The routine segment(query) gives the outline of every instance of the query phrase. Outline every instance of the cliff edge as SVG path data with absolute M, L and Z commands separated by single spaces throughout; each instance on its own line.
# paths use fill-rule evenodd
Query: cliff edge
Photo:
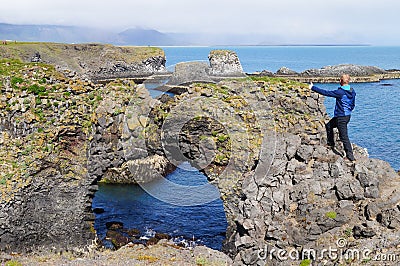
M 88 79 L 94 81 L 98 81 L 119 78 L 132 78 L 137 77 L 141 78 L 156 74 L 166 73 L 165 62 L 165 55 L 163 49 L 152 47 L 116 46 L 104 44 L 71 44 L 49 43 L 20 43 L 18 42 L 0 46 L 0 58 L 19 59 L 24 62 L 39 62 L 56 66 L 58 71 L 65 72 L 68 77 L 72 78 L 76 76 L 81 79 Z
M 206 174 L 210 181 L 218 187 L 223 200 L 228 223 L 227 237 L 222 250 L 232 257 L 235 265 L 298 265 L 312 260 L 333 265 L 336 259 L 343 263 L 353 260 L 354 266 L 363 261 L 375 261 L 384 255 L 392 259 L 389 264 L 398 260 L 400 220 L 399 198 L 400 176 L 385 162 L 369 158 L 363 149 L 354 145 L 357 162 L 351 165 L 345 161 L 340 153 L 341 147 L 336 147 L 336 151 L 326 147 L 324 123 L 328 120 L 323 103 L 324 98 L 310 91 L 306 85 L 280 78 L 252 78 L 237 80 L 223 81 L 215 85 L 194 84 L 174 102 L 167 103 L 160 109 L 169 111 L 163 121 L 157 120 L 162 138 L 156 146 L 162 146 L 167 158 L 175 158 L 177 162 L 186 160 Z M 331 249 L 336 250 L 338 258 L 323 252 Z M 351 252 L 359 252 L 358 258 Z

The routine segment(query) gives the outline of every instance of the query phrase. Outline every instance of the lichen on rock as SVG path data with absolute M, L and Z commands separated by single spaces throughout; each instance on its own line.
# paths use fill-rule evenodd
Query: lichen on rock
M 186 92 L 159 109 L 170 110 L 159 122 L 166 130 L 166 140 L 170 140 L 176 135 L 180 135 L 177 142 L 163 142 L 168 158 L 176 154 L 178 159 L 186 158 L 207 175 L 208 179 L 220 189 L 228 222 L 227 237 L 222 250 L 231 256 L 237 265 L 263 265 L 267 263 L 284 263 L 275 256 L 262 257 L 257 254 L 267 247 L 300 253 L 305 248 L 313 248 L 320 251 L 330 246 L 335 249 L 339 240 L 351 230 L 355 233 L 354 238 L 347 236 L 346 241 L 360 249 L 368 248 L 376 254 L 385 251 L 394 253 L 397 249 L 398 243 L 393 236 L 398 233 L 399 210 L 397 192 L 400 180 L 397 174 L 388 164 L 378 160 L 368 158 L 363 149 L 355 148 L 357 161 L 354 165 L 346 163 L 341 156 L 325 146 L 326 141 L 324 124 L 328 120 L 323 103 L 323 97 L 311 93 L 306 85 L 280 78 L 254 78 L 223 81 L 217 84 L 192 84 Z M 217 138 L 210 132 L 222 132 L 229 141 L 228 148 L 224 150 Z M 227 161 L 221 164 L 215 152 L 225 150 Z M 301 257 L 294 261 L 286 261 L 284 265 L 300 264 Z M 386 242 L 384 247 L 379 246 L 383 238 Z M 178 130 L 165 125 L 177 126 Z M 317 257 L 310 258 L 319 261 Z
M 2 105 L 0 111 L 0 156 L 1 160 L 0 171 L 1 211 L 0 250 L 29 251 L 37 249 L 49 250 L 49 249 L 82 251 L 94 241 L 96 236 L 93 228 L 94 216 L 91 210 L 91 201 L 97 189 L 96 184 L 108 169 L 121 167 L 135 155 L 131 151 L 133 142 L 143 142 L 143 127 L 128 128 L 127 121 L 134 116 L 138 116 L 139 123 L 146 123 L 140 113 L 146 114 L 146 108 L 153 101 L 144 88 L 128 80 L 119 80 L 103 85 L 66 77 L 52 66 L 40 63 L 26 63 L 16 60 L 1 60 L 0 64 L 2 99 Z M 169 164 L 164 160 L 160 160 L 160 170 Z M 149 155 L 146 153 L 140 158 L 144 159 Z
M 213 76 L 232 77 L 244 77 L 245 75 L 237 55 L 234 51 L 226 50 L 212 50 L 208 56 L 210 64 L 209 74 Z

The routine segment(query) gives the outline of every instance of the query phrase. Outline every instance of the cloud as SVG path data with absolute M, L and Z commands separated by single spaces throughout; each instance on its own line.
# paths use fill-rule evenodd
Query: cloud
M 396 0 L 351 0 L 306 0 L 302 1 L 292 0 L 267 1 L 263 0 L 232 1 L 228 0 L 158 0 L 146 1 L 136 0 L 132 1 L 120 0 L 109 1 L 81 0 L 58 1 L 50 0 L 16 0 L 3 2 L 0 7 L 0 22 L 19 24 L 48 24 L 84 26 L 116 30 L 123 30 L 138 26 L 152 28 L 165 32 L 197 32 L 215 34 L 241 34 L 280 35 L 284 39 L 302 41 L 321 39 L 348 40 L 357 38 L 371 42 L 386 42 L 391 41 L 400 43 L 398 33 L 400 2 Z

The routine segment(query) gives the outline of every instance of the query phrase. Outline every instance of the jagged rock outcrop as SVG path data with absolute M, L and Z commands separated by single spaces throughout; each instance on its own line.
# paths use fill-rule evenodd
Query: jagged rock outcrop
M 112 168 L 108 168 L 106 172 L 102 177 L 102 181 L 109 183 L 115 183 L 128 184 L 132 183 L 139 184 L 148 183 L 155 180 L 166 176 L 175 170 L 176 166 L 170 162 L 163 156 L 155 154 L 147 157 L 128 161 L 123 163 L 120 167 Z
M 215 83 L 225 78 L 232 77 L 244 77 L 246 76 L 243 70 L 238 57 L 235 52 L 226 50 L 212 50 L 209 55 L 209 65 L 204 62 L 182 62 L 177 64 L 173 73 L 163 89 L 178 93 L 179 94 L 187 90 L 183 87 L 196 82 L 211 83 Z
M 166 175 L 174 170 L 176 167 L 163 157 L 161 151 L 157 156 L 157 151 L 147 149 L 146 144 L 146 136 L 152 135 L 152 130 L 147 127 L 147 122 L 150 111 L 159 101 L 151 98 L 147 89 L 143 86 L 128 82 L 124 85 L 132 88 L 131 95 L 118 93 L 119 88 L 124 84 L 116 83 L 112 83 L 108 84 L 109 94 L 99 104 L 93 115 L 97 122 L 89 152 L 88 166 L 90 175 L 107 182 L 116 183 L 139 183 L 148 182 Z
M 172 86 L 177 85 L 188 85 L 192 83 L 197 82 L 213 83 L 215 81 L 208 75 L 208 71 L 209 65 L 205 62 L 183 62 L 176 64 L 175 69 L 172 75 L 166 85 Z
M 93 230 L 94 216 L 91 210 L 91 201 L 97 188 L 94 180 L 89 178 L 87 166 L 88 135 L 90 119 L 88 117 L 95 103 L 93 94 L 97 87 L 92 83 L 77 81 L 65 82 L 66 80 L 54 71 L 52 66 L 44 65 L 24 64 L 17 61 L 9 61 L 3 60 L 0 65 L 2 75 L 0 86 L 2 92 L 0 114 L 1 119 L 0 130 L 0 157 L 2 161 L 0 168 L 0 218 L 0 250 L 23 252 L 40 249 L 47 250 L 67 250 L 82 252 L 90 246 L 95 238 L 95 231 Z
M 0 110 L 0 155 L 2 162 L 0 166 L 0 179 L 1 205 L 0 251 L 23 252 L 41 250 L 67 250 L 75 252 L 85 251 L 95 239 L 94 220 L 91 203 L 97 188 L 97 182 L 111 171 L 119 171 L 128 165 L 131 169 L 140 169 L 143 174 L 135 179 L 133 171 L 124 175 L 126 183 L 134 183 L 138 180 L 147 181 L 164 175 L 173 169 L 173 165 L 160 155 L 147 151 L 143 132 L 146 125 L 146 117 L 154 101 L 145 88 L 129 81 L 109 83 L 105 86 L 84 81 L 64 77 L 51 66 L 31 64 L 4 60 L 0 65 L 2 76 L 0 86 L 2 92 Z M 141 164 L 160 174 L 150 176 Z
M 210 52 L 208 57 L 210 65 L 209 73 L 211 76 L 234 77 L 244 77 L 245 75 L 237 54 L 233 51 L 227 50 L 214 50 Z
M 259 73 L 255 75 L 261 77 L 272 77 L 276 75 L 272 72 L 267 70 L 263 70 Z
M 373 66 L 365 66 L 350 64 L 339 64 L 341 65 L 330 66 L 326 66 L 322 68 L 318 69 L 310 69 L 305 71 L 301 73 L 302 76 L 323 77 L 338 77 L 344 73 L 346 73 L 352 76 L 370 76 L 378 74 L 384 74 L 388 72 L 386 70 Z
M 0 250 L 29 251 L 41 249 L 46 250 L 73 250 L 77 252 L 82 252 L 90 245 L 95 238 L 95 234 L 92 228 L 95 216 L 91 213 L 91 204 L 89 200 L 97 189 L 87 177 L 87 171 L 85 164 L 87 160 L 86 153 L 87 145 L 84 134 L 78 131 L 68 131 L 58 135 L 71 144 L 60 151 L 58 159 L 48 158 L 39 159 L 37 168 L 29 173 L 29 177 L 11 177 L 7 184 L 2 183 L 2 194 L 0 216 L 1 220 L 0 239 Z M 33 151 L 30 155 L 38 156 Z
M 313 249 L 320 256 L 323 249 L 341 249 L 344 255 L 348 249 L 357 249 L 361 252 L 367 248 L 375 254 L 386 252 L 394 254 L 399 244 L 395 237 L 399 229 L 398 224 L 390 228 L 379 219 L 365 213 L 369 206 L 380 206 L 376 213 L 387 213 L 390 223 L 397 224 L 400 213 L 397 206 L 399 202 L 397 196 L 399 185 L 399 178 L 389 166 L 381 162 L 358 157 L 358 161 L 355 166 L 349 166 L 323 146 L 307 145 L 294 136 L 287 135 L 277 139 L 279 148 L 268 174 L 261 179 L 254 178 L 251 174 L 243 180 L 241 196 L 244 200 L 239 203 L 235 219 L 235 231 L 227 242 L 232 245 L 227 247 L 230 252 L 236 253 L 235 260 L 238 265 L 263 265 L 267 263 L 279 265 L 297 265 L 303 256 L 294 257 L 297 259 L 279 258 L 270 253 L 272 249 L 299 254 L 305 249 Z M 295 152 L 293 158 L 289 157 L 285 148 Z M 315 256 L 310 258 L 319 262 L 323 260 Z M 326 257 L 330 264 L 333 265 L 332 258 Z M 259 256 L 261 250 L 267 256 Z M 341 246 L 338 241 L 346 243 Z M 379 175 L 374 171 L 380 171 Z M 368 176 L 367 180 L 362 180 Z
M 32 62 L 41 62 L 41 56 L 39 52 L 37 52 L 32 56 L 31 61 Z
M 76 76 L 82 79 L 88 78 L 93 81 L 121 78 L 132 78 L 139 77 L 141 78 L 155 74 L 163 74 L 167 72 L 165 66 L 166 59 L 164 53 L 161 49 L 152 47 L 122 47 L 100 44 L 68 44 L 46 43 L 17 43 L 12 45 L 0 47 L 0 56 L 3 58 L 18 58 L 25 62 L 41 62 L 54 65 L 61 71 L 67 71 L 72 77 Z
M 297 75 L 300 73 L 297 73 L 297 72 L 286 67 L 282 67 L 275 73 L 278 75 Z

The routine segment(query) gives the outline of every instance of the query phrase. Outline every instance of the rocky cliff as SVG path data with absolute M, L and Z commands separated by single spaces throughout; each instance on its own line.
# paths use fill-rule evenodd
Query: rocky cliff
M 95 81 L 112 79 L 117 78 L 132 78 L 137 77 L 141 78 L 152 75 L 156 73 L 166 73 L 165 62 L 165 56 L 163 50 L 153 47 L 140 47 L 126 46 L 122 47 L 102 44 L 69 44 L 47 43 L 8 43 L 10 44 L 0 46 L 0 58 L 19 59 L 24 62 L 40 62 L 54 65 L 59 70 L 66 73 L 71 79 L 75 76 L 82 79 L 86 78 Z
M 97 182 L 104 177 L 111 178 L 114 172 L 122 171 L 128 165 L 132 170 L 136 169 L 147 175 L 133 177 L 134 172 L 130 172 L 130 182 L 145 182 L 148 178 L 147 173 L 152 170 L 159 176 L 173 170 L 173 166 L 167 161 L 158 156 L 139 149 L 144 141 L 140 126 L 142 119 L 138 110 L 146 111 L 145 107 L 152 101 L 146 89 L 130 81 L 114 82 L 104 85 L 69 78 L 58 72 L 50 65 L 34 63 L 23 63 L 17 60 L 0 60 L 1 81 L 0 128 L 0 152 L 1 156 L 0 175 L 1 207 L 0 250 L 27 251 L 38 249 L 72 250 L 81 251 L 88 247 L 95 239 L 95 232 L 93 227 L 94 217 L 91 207 L 91 201 L 97 189 Z
M 119 80 L 103 85 L 66 77 L 51 66 L 38 63 L 24 63 L 14 60 L 1 60 L 0 65 L 2 95 L 1 100 L 0 176 L 1 206 L 0 249 L 10 251 L 29 251 L 37 248 L 80 251 L 92 243 L 95 237 L 91 200 L 96 190 L 96 183 L 102 178 L 124 182 L 146 182 L 150 171 L 154 177 L 161 177 L 183 161 L 188 161 L 207 175 L 209 181 L 219 188 L 229 226 L 223 251 L 231 257 L 236 265 L 297 265 L 310 259 L 333 266 L 335 262 L 359 264 L 360 260 L 345 257 L 349 250 L 371 251 L 363 260 L 373 260 L 376 254 L 396 254 L 399 248 L 400 212 L 400 177 L 386 162 L 368 158 L 362 148 L 356 148 L 356 164 L 348 164 L 342 158 L 339 147 L 334 151 L 325 147 L 324 123 L 327 119 L 322 97 L 309 91 L 307 85 L 279 78 L 246 78 L 226 80 L 216 84 L 194 83 L 187 86 L 187 92 L 161 101 L 152 99 L 144 88 L 130 81 Z M 213 200 L 203 193 L 194 193 L 189 197 L 180 197 L 181 190 L 167 192 L 189 204 Z M 338 258 L 320 256 L 323 249 L 337 249 Z M 303 257 L 301 252 L 312 249 L 316 252 Z
M 47 249 L 78 249 L 88 246 L 95 237 L 93 226 L 94 216 L 91 210 L 91 199 L 96 189 L 94 180 L 88 179 L 87 154 L 89 144 L 88 137 L 91 130 L 91 114 L 101 92 L 96 91 L 96 86 L 88 82 L 75 81 L 66 79 L 51 66 L 47 65 L 25 64 L 18 61 L 0 60 L 1 75 L 0 144 L 1 160 L 0 173 L 1 209 L 0 250 L 27 251 L 43 247 Z
M 232 256 L 236 265 L 297 265 L 307 258 L 332 265 L 335 258 L 321 255 L 323 249 L 337 249 L 341 263 L 352 259 L 350 252 L 354 249 L 371 252 L 363 260 L 370 260 L 382 253 L 396 256 L 399 245 L 400 214 L 399 203 L 400 176 L 386 163 L 378 160 L 369 159 L 363 149 L 355 147 L 357 161 L 354 165 L 346 163 L 340 154 L 341 146 L 332 151 L 325 146 L 324 124 L 327 118 L 323 104 L 323 98 L 310 92 L 306 85 L 281 79 L 268 78 L 222 82 L 216 85 L 194 85 L 173 104 L 161 109 L 170 111 L 170 115 L 162 122 L 164 139 L 160 140 L 168 158 L 174 158 L 178 161 L 187 160 L 205 173 L 211 182 L 219 188 L 224 204 L 229 226 L 223 251 Z M 316 253 L 303 255 L 304 250 L 312 250 Z

